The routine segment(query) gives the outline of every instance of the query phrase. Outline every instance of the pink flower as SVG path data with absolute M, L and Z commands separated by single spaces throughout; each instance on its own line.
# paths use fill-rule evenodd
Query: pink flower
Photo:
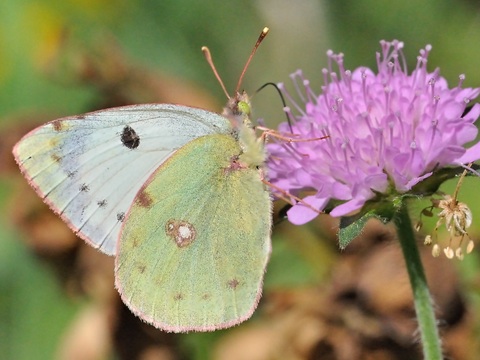
M 461 88 L 465 75 L 460 75 L 457 87 L 449 88 L 446 80 L 439 75 L 439 69 L 427 73 L 427 59 L 432 46 L 428 45 L 419 53 L 415 70 L 408 75 L 402 50 L 403 43 L 395 40 L 391 42 L 381 41 L 382 52 L 377 54 L 378 74 L 362 66 L 352 72 L 343 68 L 343 54 L 327 53 L 329 60 L 328 69 L 323 69 L 324 84 L 320 95 L 316 95 L 300 70 L 291 76 L 301 103 L 297 103 L 283 85 L 278 85 L 295 110 L 286 106 L 285 110 L 293 120 L 291 127 L 285 122 L 278 127 L 281 132 L 298 134 L 300 139 L 310 139 L 329 135 L 324 140 L 287 143 L 278 141 L 266 146 L 270 154 L 268 166 L 270 182 L 292 193 L 313 189 L 316 193 L 303 200 L 321 211 L 329 204 L 332 216 L 341 217 L 361 209 L 367 201 L 372 199 L 378 194 L 404 194 L 442 167 L 467 163 L 480 158 L 480 142 L 468 149 L 463 146 L 477 137 L 477 129 L 474 124 L 480 113 L 480 105 L 476 104 L 465 114 L 467 105 L 480 94 L 480 88 Z M 293 224 L 304 224 L 319 214 L 301 203 L 297 203 L 288 212 L 288 218 Z M 338 68 L 338 74 L 331 69 L 335 63 Z

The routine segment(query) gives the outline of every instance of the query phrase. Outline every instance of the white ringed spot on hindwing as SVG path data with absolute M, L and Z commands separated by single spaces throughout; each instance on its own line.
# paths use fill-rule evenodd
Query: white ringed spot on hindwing
M 140 137 L 133 128 L 127 125 L 123 128 L 123 130 L 121 136 L 121 141 L 125 147 L 126 147 L 130 149 L 135 149 L 139 146 L 140 142 Z
M 193 224 L 183 220 L 171 219 L 166 222 L 165 229 L 167 235 L 172 238 L 172 239 L 176 244 L 179 248 L 187 247 L 189 245 L 196 239 L 196 230 Z

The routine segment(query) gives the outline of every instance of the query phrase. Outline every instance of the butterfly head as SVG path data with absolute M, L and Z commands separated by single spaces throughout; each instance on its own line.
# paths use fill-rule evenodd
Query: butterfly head
M 234 128 L 238 129 L 243 126 L 250 128 L 252 128 L 251 119 L 250 121 L 251 108 L 249 96 L 244 91 L 240 92 L 239 90 L 241 86 L 243 78 L 250 63 L 260 44 L 268 33 L 270 28 L 265 27 L 260 34 L 256 42 L 239 78 L 234 95 L 232 98 L 227 91 L 221 78 L 213 62 L 210 51 L 207 47 L 203 46 L 202 49 L 206 59 L 223 90 L 228 99 L 227 104 L 223 111 L 222 115 L 231 120 Z
M 252 127 L 250 118 L 251 114 L 251 105 L 249 96 L 244 91 L 241 93 L 237 92 L 234 97 L 229 98 L 226 106 L 223 111 L 222 115 L 226 117 L 232 121 L 234 127 L 239 128 L 242 124 L 248 127 Z

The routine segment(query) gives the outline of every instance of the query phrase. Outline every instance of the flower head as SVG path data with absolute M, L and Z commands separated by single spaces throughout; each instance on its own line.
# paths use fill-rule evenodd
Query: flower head
M 307 139 L 328 136 L 325 140 L 285 143 L 277 142 L 268 145 L 270 182 L 292 193 L 305 189 L 313 189 L 316 193 L 303 200 L 321 211 L 330 203 L 332 216 L 338 217 L 347 215 L 362 208 L 366 202 L 379 194 L 395 193 L 402 194 L 407 193 L 416 185 L 432 175 L 437 169 L 450 165 L 462 164 L 480 159 L 480 142 L 468 149 L 463 146 L 476 138 L 477 132 L 474 122 L 480 114 L 480 105 L 476 104 L 465 114 L 468 103 L 479 95 L 480 88 L 461 88 L 465 75 L 459 75 L 459 84 L 451 89 L 437 69 L 430 73 L 427 70 L 427 59 L 432 46 L 428 45 L 418 55 L 416 67 L 410 75 L 407 71 L 403 51 L 403 43 L 395 40 L 391 42 L 381 41 L 382 52 L 377 54 L 378 73 L 362 66 L 353 71 L 345 70 L 343 64 L 343 55 L 328 51 L 329 64 L 328 69 L 323 69 L 324 84 L 320 95 L 316 95 L 300 71 L 291 75 L 298 96 L 304 104 L 298 104 L 282 84 L 278 85 L 295 109 L 286 106 L 285 110 L 293 121 L 291 125 L 284 123 L 278 128 L 281 132 L 297 134 L 299 138 Z M 298 224 L 309 222 L 318 213 L 298 202 L 288 212 L 289 221 Z M 331 70 L 336 63 L 338 73 Z

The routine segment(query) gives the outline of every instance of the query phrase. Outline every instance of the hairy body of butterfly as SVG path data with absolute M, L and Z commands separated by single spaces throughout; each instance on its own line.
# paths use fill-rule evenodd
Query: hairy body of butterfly
M 257 138 L 248 118 L 248 102 L 239 95 L 240 100 L 228 106 L 224 116 L 199 109 L 175 105 L 149 104 L 114 108 L 52 121 L 28 133 L 14 148 L 14 156 L 22 172 L 39 195 L 69 226 L 79 236 L 106 254 L 115 256 L 115 284 L 127 306 L 142 319 L 168 332 L 209 331 L 238 324 L 251 316 L 260 298 L 264 272 L 270 252 L 271 201 L 269 192 L 262 180 L 265 157 L 262 140 Z

